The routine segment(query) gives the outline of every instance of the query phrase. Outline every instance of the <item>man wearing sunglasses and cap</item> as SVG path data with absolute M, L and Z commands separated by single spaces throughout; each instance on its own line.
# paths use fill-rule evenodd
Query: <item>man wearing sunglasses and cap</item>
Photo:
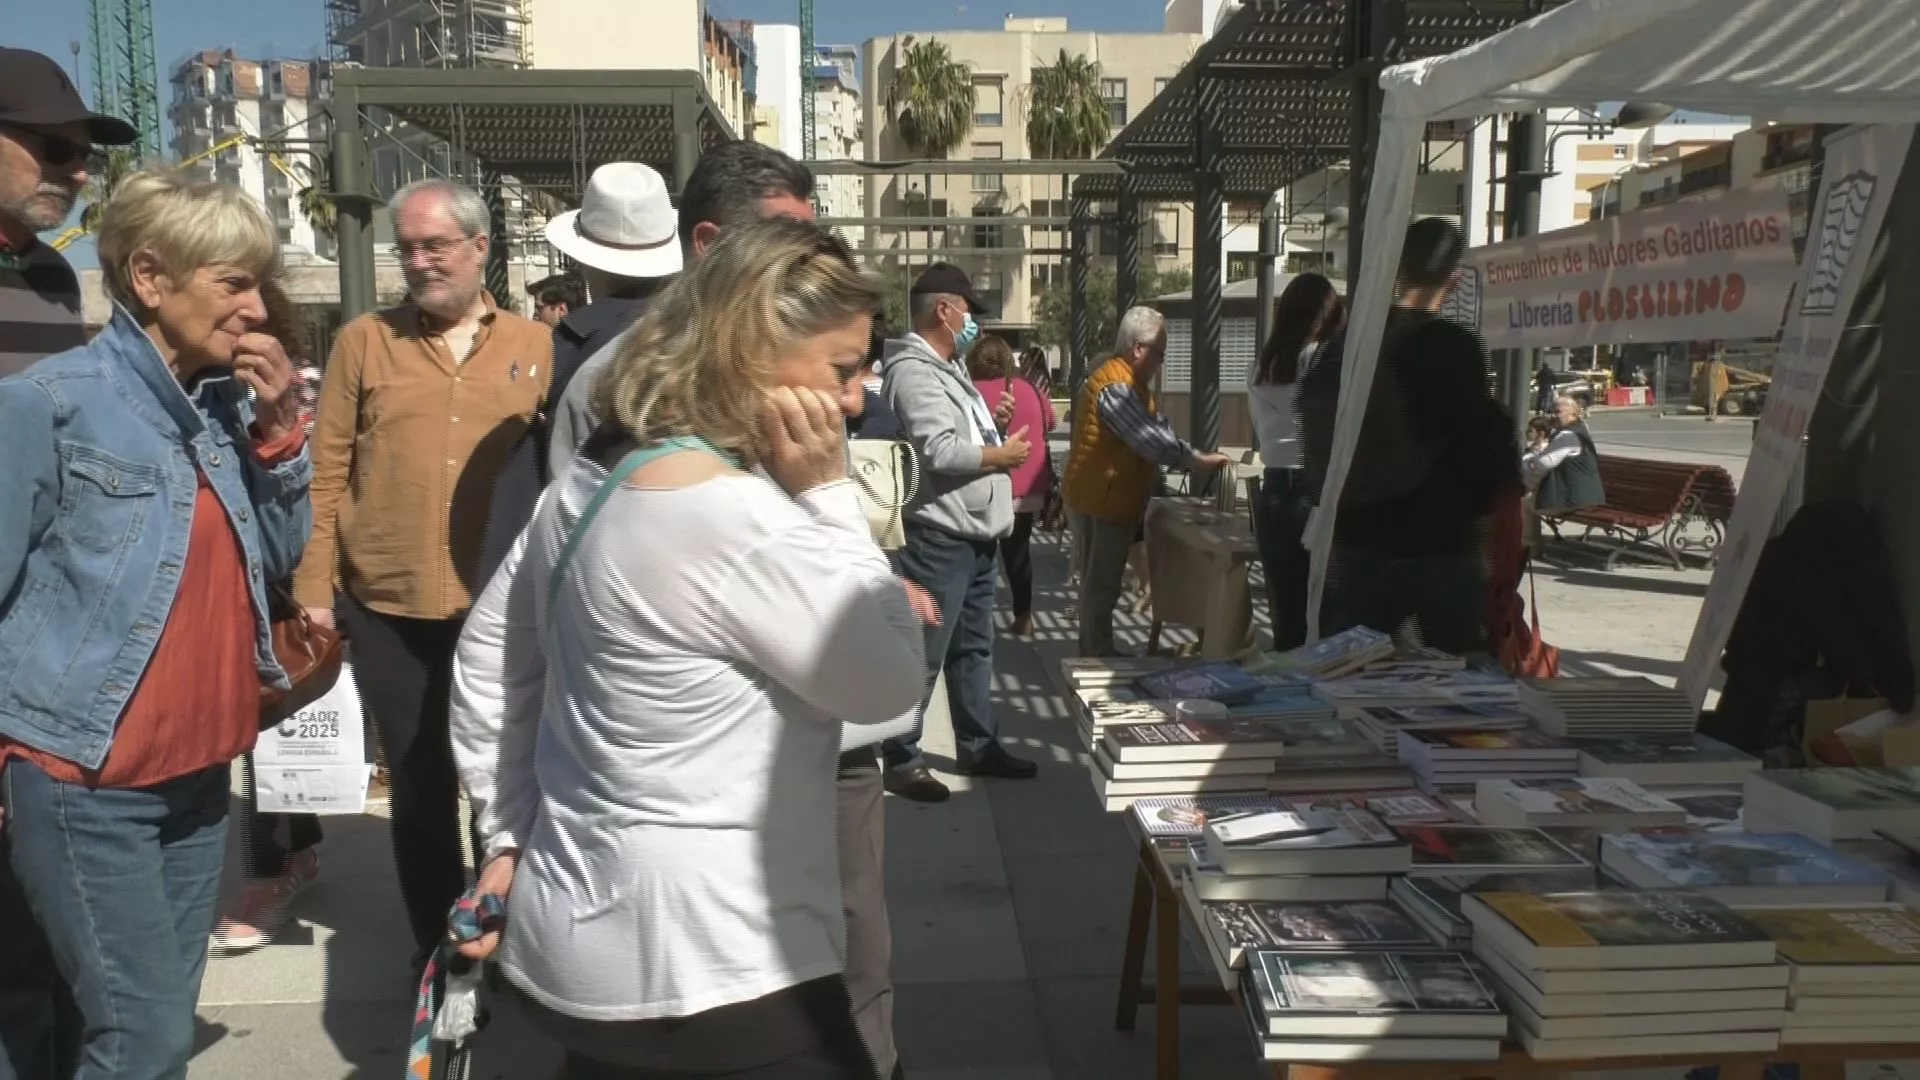
M 44 55 L 23 49 L 0 48 L 0 377 L 16 374 L 44 357 L 86 344 L 78 279 L 64 258 L 36 235 L 65 225 L 87 181 L 95 147 L 134 143 L 138 132 L 123 120 L 91 112 L 57 62 Z M 4 783 L 0 783 L 0 938 L 9 944 L 0 950 L 0 1080 L 34 1080 L 71 1075 L 77 1065 L 80 1018 L 63 984 L 51 1002 L 39 988 L 58 983 L 52 959 L 10 868 L 11 854 L 5 831 Z
M 134 128 L 123 120 L 90 112 L 58 63 L 42 54 L 22 49 L 0 48 L 0 376 L 15 374 L 45 356 L 85 344 L 78 280 L 62 256 L 35 235 L 64 225 L 88 180 L 95 146 L 132 144 L 138 136 Z

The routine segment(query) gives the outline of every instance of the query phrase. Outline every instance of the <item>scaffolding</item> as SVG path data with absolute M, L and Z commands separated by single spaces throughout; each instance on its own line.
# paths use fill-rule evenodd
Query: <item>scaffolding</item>
M 375 67 L 410 67 L 430 69 L 522 69 L 532 66 L 529 0 L 325 0 L 330 50 L 335 61 Z M 378 43 L 385 47 L 377 51 L 369 46 Z

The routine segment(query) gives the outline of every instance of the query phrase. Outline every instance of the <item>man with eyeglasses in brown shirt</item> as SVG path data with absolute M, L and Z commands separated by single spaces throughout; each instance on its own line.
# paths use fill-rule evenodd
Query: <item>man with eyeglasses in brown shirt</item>
M 342 328 L 326 369 L 311 437 L 313 533 L 294 583 L 296 599 L 315 620 L 331 626 L 336 614 L 353 646 L 354 677 L 384 749 L 391 780 L 391 827 L 399 883 L 416 943 L 414 978 L 446 932 L 447 913 L 466 887 L 458 806 L 459 790 L 448 737 L 448 699 L 454 653 L 466 611 L 485 582 L 478 577 L 493 487 L 511 449 L 534 420 L 550 377 L 553 338 L 545 326 L 498 308 L 482 286 L 488 246 L 486 204 L 476 192 L 435 178 L 404 187 L 390 202 L 396 245 L 410 297 L 402 306 L 361 316 Z

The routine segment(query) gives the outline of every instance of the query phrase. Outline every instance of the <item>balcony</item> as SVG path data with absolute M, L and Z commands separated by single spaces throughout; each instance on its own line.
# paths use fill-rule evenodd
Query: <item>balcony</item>
M 1730 162 L 1723 162 L 1716 165 L 1689 173 L 1683 174 L 1678 185 L 1678 195 L 1682 196 L 1730 186 L 1732 181 L 1732 167 Z

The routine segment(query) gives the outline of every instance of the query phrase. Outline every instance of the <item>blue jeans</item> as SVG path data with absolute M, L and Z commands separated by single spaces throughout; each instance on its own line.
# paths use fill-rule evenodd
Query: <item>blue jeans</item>
M 70 986 L 84 1024 L 82 1060 L 72 1080 L 183 1080 L 193 1050 L 195 1009 L 216 911 L 228 816 L 229 771 L 224 765 L 138 790 L 90 789 L 53 780 L 28 762 L 15 760 L 0 774 L 12 871 L 35 923 L 5 928 L 10 948 L 17 935 L 43 936 L 61 980 Z M 46 1037 L 44 1028 L 0 1029 L 0 1045 L 30 1046 Z M 36 988 L 47 999 L 57 993 L 56 979 Z
M 997 542 L 965 539 L 933 528 L 910 523 L 898 563 L 903 574 L 929 592 L 941 613 L 940 623 L 924 629 L 928 670 L 919 719 L 912 734 L 883 742 L 885 765 L 894 771 L 922 764 L 920 744 L 926 708 L 941 670 L 945 670 L 949 709 L 956 742 L 956 754 L 962 764 L 979 761 L 1000 752 L 997 723 L 991 704 L 995 610 L 997 598 Z
M 1310 554 L 1301 542 L 1309 508 L 1302 493 L 1301 473 L 1299 469 L 1267 468 L 1264 475 L 1254 515 L 1259 552 L 1265 576 L 1275 651 L 1287 651 L 1305 644 Z

